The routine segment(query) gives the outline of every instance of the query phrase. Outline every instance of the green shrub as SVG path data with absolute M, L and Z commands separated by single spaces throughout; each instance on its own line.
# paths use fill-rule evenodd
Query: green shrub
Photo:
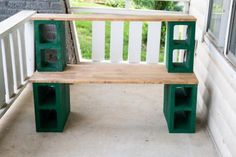
M 76 22 L 76 25 L 79 37 L 82 55 L 82 57 L 87 59 L 91 59 L 91 53 L 92 49 L 91 45 L 92 41 L 92 23 L 87 21 L 79 21 L 81 22 Z M 155 0 L 133 0 L 132 4 L 134 9 L 135 8 L 151 9 L 156 10 L 167 10 L 178 11 L 182 9 L 182 8 L 178 6 L 176 2 L 159 2 Z M 129 29 L 129 22 L 124 22 L 124 35 L 123 60 L 127 60 L 128 58 L 128 51 Z M 142 45 L 141 60 L 144 61 L 146 60 L 146 50 L 147 42 L 148 24 L 144 22 L 143 24 L 142 41 Z M 110 22 L 106 22 L 105 47 L 105 59 L 109 59 L 110 57 L 109 50 L 110 52 Z M 161 38 L 160 57 L 160 61 L 163 61 L 164 55 L 165 36 L 166 32 L 166 26 L 165 22 L 162 23 Z M 105 0 L 105 5 L 107 6 L 114 7 L 118 7 L 122 8 L 125 7 L 125 0 Z M 79 0 L 73 0 L 76 1 L 81 1 Z
M 181 11 L 182 9 L 182 7 L 180 6 L 178 6 L 178 2 L 163 1 L 151 0 L 133 0 L 133 4 L 134 8 L 139 9 L 143 8 L 147 9 L 160 10 L 177 11 Z
M 124 8 L 125 6 L 125 0 L 106 0 L 105 3 L 105 5 L 112 7 Z
M 176 11 L 182 11 L 182 6 L 180 6 L 179 7 L 178 2 L 161 1 L 153 0 L 133 0 L 133 4 L 132 4 L 134 8 L 139 9 L 146 9 L 159 10 Z M 162 22 L 161 35 L 161 49 L 164 50 L 165 43 L 166 27 L 166 23 L 164 22 Z M 143 43 L 146 43 L 147 37 L 147 26 L 144 26 L 143 31 L 142 38 L 143 36 Z M 145 48 L 145 45 L 142 47 Z

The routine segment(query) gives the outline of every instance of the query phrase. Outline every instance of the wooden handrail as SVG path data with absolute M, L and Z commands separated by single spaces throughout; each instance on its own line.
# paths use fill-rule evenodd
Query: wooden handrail
M 16 14 L 12 16 L 1 22 L 0 23 L 0 36 L 5 35 L 3 34 L 7 34 L 17 27 L 19 27 L 19 25 L 23 24 L 30 19 L 32 15 L 33 15 L 37 12 L 35 11 L 21 11 Z
M 48 20 L 67 21 L 196 21 L 196 18 L 193 16 L 186 14 L 175 14 L 165 13 L 161 13 L 157 15 L 133 15 L 107 14 L 36 14 L 31 17 L 31 20 Z

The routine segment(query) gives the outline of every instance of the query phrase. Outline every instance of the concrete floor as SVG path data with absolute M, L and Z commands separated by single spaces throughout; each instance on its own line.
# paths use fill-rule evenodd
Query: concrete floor
M 158 85 L 88 85 L 77 85 L 71 86 L 71 113 L 63 133 L 36 133 L 35 130 L 33 102 L 31 85 L 28 85 L 21 95 L 0 121 L 0 156 L 5 157 L 98 157 L 190 157 L 214 157 L 218 156 L 215 148 L 206 130 L 199 126 L 196 134 L 169 134 L 163 114 L 162 109 L 162 86 Z

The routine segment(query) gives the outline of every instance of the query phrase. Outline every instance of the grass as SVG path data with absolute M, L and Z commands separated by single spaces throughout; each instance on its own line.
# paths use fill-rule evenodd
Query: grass
M 91 55 L 92 50 L 91 46 L 92 40 L 92 23 L 88 21 L 78 21 L 80 22 L 76 22 L 76 26 L 79 39 L 80 43 L 80 46 L 81 50 L 82 58 L 89 59 L 91 59 L 92 56 Z
M 79 38 L 82 57 L 82 58 L 87 59 L 91 59 L 92 55 L 92 22 L 88 21 L 77 21 L 76 24 L 77 31 Z M 105 25 L 105 59 L 108 60 L 110 59 L 110 36 L 111 22 L 106 22 Z M 123 59 L 125 62 L 128 58 L 128 49 L 129 29 L 129 22 L 124 22 L 124 36 L 123 55 Z M 146 51 L 147 35 L 147 31 L 148 27 L 147 23 L 143 23 L 142 40 L 141 59 L 141 61 L 146 61 Z M 75 6 L 89 6 L 104 7 L 108 7 L 100 4 L 88 3 L 80 2 L 77 0 L 72 0 L 72 5 Z M 164 48 L 162 46 L 161 48 L 159 61 L 163 61 Z
M 88 21 L 79 21 L 81 22 L 76 22 L 76 25 L 80 43 L 81 48 L 82 58 L 89 59 L 91 59 L 92 55 L 92 22 Z M 110 59 L 110 34 L 111 22 L 106 22 L 105 27 L 105 58 L 106 60 Z M 128 56 L 128 40 L 129 28 L 129 24 L 130 23 L 126 22 L 124 24 L 124 46 L 123 51 L 124 49 L 123 55 L 123 59 L 126 60 L 127 60 Z

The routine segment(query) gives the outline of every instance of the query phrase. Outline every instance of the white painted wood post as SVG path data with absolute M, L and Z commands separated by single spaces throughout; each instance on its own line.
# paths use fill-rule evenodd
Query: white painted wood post
M 14 49 L 14 54 L 13 52 L 14 56 L 15 61 L 14 59 L 15 64 L 16 74 L 16 85 L 17 89 L 20 88 L 21 84 L 22 86 L 21 79 L 21 74 L 22 76 L 20 69 L 20 61 L 19 52 L 19 48 L 17 36 L 17 32 L 15 29 L 12 33 L 12 37 Z
M 7 103 L 10 101 L 10 97 L 14 94 L 13 77 L 11 58 L 9 42 L 9 36 L 5 36 L 2 40 L 1 38 L 1 50 L 2 54 L 3 70 L 4 77 L 5 89 L 5 99 Z
M 17 77 L 16 64 L 15 53 L 15 49 L 13 40 L 13 36 L 12 33 L 9 33 L 9 40 L 10 46 L 11 60 L 12 64 L 13 78 L 14 92 L 15 94 L 17 91 Z
M 149 63 L 158 63 L 159 61 L 160 48 L 161 36 L 161 22 L 149 22 L 148 24 L 148 28 L 147 45 L 147 51 L 146 62 Z
M 81 48 L 78 34 L 77 31 L 76 24 L 75 22 L 77 21 L 71 21 L 70 23 L 70 27 L 72 31 L 72 38 L 74 45 L 75 50 L 75 54 L 77 62 L 77 63 L 80 62 L 81 62 L 82 58 Z
M 125 0 L 125 8 L 128 9 L 132 6 L 131 5 L 130 0 Z
M 140 22 L 130 22 L 129 27 L 129 37 L 128 54 L 128 59 L 129 63 L 139 63 L 141 59 L 141 54 L 142 38 L 142 24 L 144 23 Z
M 1 40 L 0 45 L 0 106 L 1 108 L 4 103 L 5 105 L 5 93 L 6 95 L 5 88 L 4 76 L 3 67 L 3 60 L 2 56 L 3 52 L 2 49 L 3 51 L 2 44 L 2 40 L 0 37 L 0 42 Z
M 110 43 L 110 59 L 112 63 L 117 63 L 121 62 L 123 57 L 122 58 L 123 52 L 123 43 L 124 37 L 123 39 L 124 33 L 124 22 L 111 22 L 111 26 Z
M 18 30 L 17 28 L 17 33 L 19 33 L 18 38 L 19 39 L 21 40 L 17 40 L 21 43 L 21 46 L 18 48 L 21 48 L 21 52 L 19 51 L 21 53 L 22 61 L 23 65 L 22 63 L 23 71 L 23 85 L 25 82 L 26 77 L 27 79 L 27 63 L 26 48 L 26 43 L 27 45 L 25 38 L 25 25 L 21 26 Z
M 184 5 L 183 12 L 187 14 L 189 13 L 190 2 L 188 1 L 189 2 L 184 2 Z
M 95 62 L 100 62 L 104 60 L 105 58 L 105 22 L 97 21 L 93 21 L 92 26 L 92 60 Z
M 33 21 L 29 21 L 25 23 L 24 28 L 25 44 L 26 63 L 27 67 L 27 77 L 29 77 L 34 73 L 35 69 L 35 58 L 34 41 L 34 23 Z
M 18 43 L 19 57 L 20 65 L 21 79 L 21 84 L 24 84 L 24 75 L 25 77 L 24 72 L 24 64 L 23 66 L 24 62 L 23 64 L 24 60 L 23 59 L 22 46 L 22 42 L 21 38 L 20 31 L 21 30 L 17 29 L 17 39 Z
M 23 63 L 22 56 L 23 58 L 22 53 L 22 47 L 21 42 L 20 33 L 19 29 L 15 30 L 17 31 L 17 41 L 19 56 L 19 64 L 21 76 L 21 84 L 23 84 L 24 80 Z

